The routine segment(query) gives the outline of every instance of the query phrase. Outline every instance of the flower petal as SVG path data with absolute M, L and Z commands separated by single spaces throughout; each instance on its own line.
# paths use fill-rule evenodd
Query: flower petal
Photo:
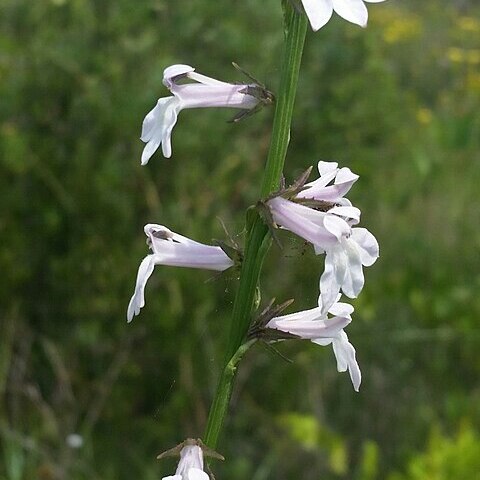
M 157 102 L 154 108 L 150 111 L 148 113 L 143 120 L 141 136 L 140 139 L 144 142 L 148 142 L 152 137 L 155 129 L 162 121 L 166 107 L 173 97 L 161 97 Z
M 338 164 L 335 162 L 319 162 L 318 166 L 320 175 L 318 179 L 305 185 L 306 189 L 296 194 L 300 198 L 313 198 L 317 200 L 325 201 L 335 203 L 346 201 L 343 197 L 348 192 L 359 176 L 353 173 L 350 169 L 346 167 L 339 169 L 337 168 Z M 327 186 L 332 180 L 335 180 L 333 185 Z
M 306 186 L 311 185 L 315 185 L 316 188 L 324 188 L 329 183 L 334 180 L 338 172 L 338 162 L 331 162 L 319 161 L 317 167 L 320 175 L 318 179 L 306 185 Z
M 182 108 L 181 105 L 175 97 L 175 102 L 172 101 L 167 107 L 165 113 L 163 121 L 162 142 L 162 152 L 165 158 L 170 158 L 172 153 L 171 142 L 171 134 L 174 127 L 177 121 L 178 114 Z
M 322 313 L 322 309 L 319 307 L 315 307 L 315 308 L 297 312 L 281 316 L 275 317 L 271 320 L 270 320 L 266 326 L 269 328 L 277 328 L 276 326 L 278 322 L 288 322 L 295 323 L 299 321 L 314 321 L 326 318 L 326 314 Z
M 205 245 L 201 243 L 172 231 L 167 227 L 163 225 L 157 224 L 146 224 L 144 227 L 144 232 L 148 239 L 146 243 L 150 242 L 153 252 L 156 253 L 161 250 L 161 248 L 165 241 L 168 240 L 187 245 Z
M 332 0 L 334 9 L 336 13 L 346 20 L 353 23 L 363 27 L 367 26 L 368 14 L 367 9 L 362 0 Z
M 289 322 L 287 321 L 277 321 L 274 323 L 274 327 L 267 325 L 268 328 L 273 328 L 296 335 L 304 339 L 331 338 L 335 336 L 352 321 L 347 317 L 333 317 L 333 318 L 326 320 Z
M 316 31 L 325 25 L 330 19 L 332 15 L 333 11 L 332 0 L 302 0 L 304 8 L 313 30 Z
M 318 338 L 310 340 L 312 341 L 312 342 L 321 346 L 327 346 L 333 343 L 333 338 Z
M 140 310 L 145 304 L 144 292 L 146 284 L 152 273 L 155 266 L 154 255 L 149 255 L 144 258 L 140 265 L 138 270 L 135 291 L 129 303 L 127 310 L 127 321 L 131 322 L 134 316 L 139 314 Z
M 338 247 L 328 250 L 326 254 L 324 271 L 320 279 L 320 298 L 322 305 L 322 311 L 327 312 L 335 302 L 345 278 L 347 266 L 347 256 L 340 244 Z
M 333 162 L 319 161 L 317 165 L 318 170 L 321 177 L 325 176 L 330 173 L 335 172 L 335 174 L 337 173 L 338 169 L 338 162 Z M 335 176 L 331 178 L 333 179 L 336 176 L 334 175 Z
M 358 364 L 356 360 L 356 352 L 354 347 L 349 341 L 346 333 L 342 331 L 338 337 L 333 339 L 333 348 L 337 361 L 337 370 L 342 373 L 348 369 L 354 388 L 358 393 L 361 382 L 361 372 Z
M 175 81 L 178 77 L 187 75 L 188 73 L 192 72 L 196 69 L 188 65 L 181 64 L 177 64 L 168 67 L 164 70 L 163 77 L 163 82 L 166 87 L 170 89 L 174 84 Z
M 177 115 L 181 108 L 179 100 L 173 96 L 159 99 L 156 106 L 148 113 L 143 122 L 141 140 L 145 142 L 148 142 L 143 151 L 141 161 L 142 165 L 146 165 L 151 157 L 162 143 L 163 154 L 168 159 L 171 155 L 171 151 L 170 136 L 177 119 Z
M 363 288 L 364 282 L 364 277 L 359 246 L 351 239 L 344 240 L 343 244 L 345 253 L 347 257 L 347 267 L 343 283 L 341 288 L 344 294 L 350 298 L 356 298 Z
M 182 267 L 219 271 L 223 271 L 229 268 L 233 265 L 233 261 L 226 255 L 220 247 L 205 245 L 201 247 L 192 247 L 172 242 L 165 242 L 161 251 L 155 255 L 157 263 L 167 266 Z
M 339 185 L 342 184 L 349 183 L 353 184 L 355 182 L 359 179 L 359 175 L 358 175 L 354 173 L 347 167 L 342 167 L 338 172 L 335 180 L 335 184 Z
M 349 317 L 354 311 L 354 307 L 351 305 L 346 303 L 340 302 L 335 302 L 330 308 L 327 312 L 335 316 L 345 317 Z
M 203 452 L 201 448 L 197 445 L 187 445 L 180 451 L 180 459 L 179 463 L 177 467 L 176 474 L 180 474 L 186 476 L 190 470 L 198 470 L 203 472 L 204 461 L 203 460 Z
M 188 470 L 187 477 L 188 480 L 209 480 L 210 478 L 207 473 L 206 473 L 202 470 L 196 468 L 192 468 Z
M 187 77 L 195 81 L 205 85 L 216 86 L 222 86 L 229 85 L 228 83 L 220 81 L 210 77 L 192 71 L 187 74 Z
M 144 148 L 142 153 L 141 160 L 141 165 L 146 165 L 150 159 L 156 151 L 160 145 L 161 143 L 161 138 L 159 134 L 156 134 L 147 144 Z
M 378 243 L 376 239 L 371 232 L 364 228 L 353 228 L 351 237 L 357 244 L 359 248 L 359 252 L 361 257 L 361 261 L 364 266 L 371 266 L 376 260 L 379 256 L 379 247 Z
M 357 207 L 349 206 L 337 206 L 332 208 L 327 212 L 330 214 L 334 214 L 354 221 L 349 224 L 355 224 L 360 221 L 361 211 Z
M 332 208 L 325 217 L 324 220 L 324 225 L 327 231 L 334 235 L 338 240 L 340 240 L 351 233 L 351 229 L 347 222 L 341 218 L 335 215 L 330 214 Z M 336 207 L 341 209 L 346 208 L 351 208 L 349 207 Z
M 219 82 L 221 85 L 210 85 L 192 84 L 176 85 L 171 90 L 181 103 L 182 109 L 193 108 L 221 107 L 226 108 L 253 109 L 260 101 L 252 95 L 246 93 L 247 90 L 244 84 L 237 85 Z

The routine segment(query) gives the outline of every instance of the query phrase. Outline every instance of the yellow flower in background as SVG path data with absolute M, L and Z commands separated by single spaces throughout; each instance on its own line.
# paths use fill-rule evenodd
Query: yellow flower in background
M 476 65 L 480 64 L 480 50 L 478 49 L 474 49 L 476 50 L 471 50 L 467 51 L 466 58 L 467 63 L 472 65 Z
M 464 50 L 460 49 L 461 48 L 452 47 L 447 50 L 447 58 L 453 63 L 462 63 L 464 60 Z
M 420 124 L 427 125 L 431 123 L 433 116 L 432 111 L 426 107 L 422 107 L 417 110 L 417 120 Z
M 404 16 L 393 19 L 390 23 L 386 25 L 383 35 L 385 41 L 392 44 L 410 40 L 419 36 L 422 32 L 422 25 L 420 19 L 414 15 L 405 15 L 405 11 L 403 15 Z
M 461 17 L 457 19 L 457 26 L 462 30 L 472 32 L 479 32 L 480 30 L 480 21 L 477 19 L 473 17 L 469 17 L 465 16 L 466 17 Z
M 372 12 L 372 16 L 376 24 L 381 25 L 383 30 L 382 35 L 385 42 L 393 44 L 408 41 L 419 36 L 423 33 L 423 22 L 421 17 L 408 11 L 403 8 L 399 8 L 392 5 L 389 9 L 379 9 Z
M 468 90 L 474 92 L 480 93 L 480 73 L 478 72 L 473 72 L 467 75 L 466 84 Z
M 453 63 L 463 63 L 471 65 L 476 65 L 480 64 L 480 49 L 463 49 L 456 47 L 452 47 L 447 50 L 447 58 Z

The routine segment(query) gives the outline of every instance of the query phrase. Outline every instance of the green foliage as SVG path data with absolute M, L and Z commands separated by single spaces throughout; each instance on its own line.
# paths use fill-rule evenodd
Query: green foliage
M 419 454 L 409 461 L 406 475 L 394 474 L 389 477 L 392 480 L 422 480 L 427 478 L 433 480 L 461 480 L 469 478 L 476 478 L 480 469 L 480 437 L 470 424 L 463 424 L 459 430 L 456 436 L 452 438 L 442 435 L 441 431 L 437 428 L 432 431 L 427 449 L 424 453 Z
M 380 453 L 378 445 L 374 442 L 370 441 L 366 441 L 363 446 L 362 456 L 361 461 L 359 467 L 360 469 L 358 477 L 361 480 L 374 480 L 377 478 L 378 474 L 379 457 Z
M 153 0 L 6 0 L 0 3 L 0 300 L 0 437 L 1 447 L 0 478 L 19 480 L 62 478 L 69 480 L 159 478 L 175 467 L 153 462 L 157 453 L 203 431 L 225 344 L 225 333 L 237 283 L 234 273 L 222 275 L 166 267 L 156 269 L 146 290 L 146 309 L 128 326 L 125 313 L 139 262 L 147 252 L 142 226 L 155 221 L 202 242 L 225 238 L 219 217 L 240 244 L 246 208 L 256 202 L 271 129 L 272 111 L 267 109 L 239 124 L 226 123 L 233 113 L 213 109 L 182 112 L 173 135 L 173 158 L 167 161 L 157 153 L 146 167 L 139 167 L 142 144 L 138 139 L 144 115 L 167 90 L 161 84 L 163 68 L 172 63 L 190 63 L 203 73 L 230 81 L 244 81 L 229 63 L 235 61 L 276 92 L 283 35 L 281 1 L 259 1 Z M 432 422 L 454 432 L 465 417 L 474 425 L 480 424 L 478 379 L 480 374 L 478 320 L 480 313 L 479 205 L 480 147 L 479 6 L 474 1 L 411 1 L 370 4 L 369 28 L 361 29 L 335 18 L 321 31 L 308 34 L 285 174 L 290 181 L 319 159 L 336 160 L 362 176 L 348 197 L 363 210 L 362 223 L 378 236 L 382 258 L 366 272 L 366 284 L 348 334 L 356 348 L 364 379 L 360 394 L 353 392 L 347 374 L 338 374 L 331 350 L 303 342 L 286 342 L 279 347 L 293 365 L 255 346 L 241 365 L 228 423 L 218 449 L 229 461 L 215 466 L 217 479 L 381 479 L 393 472 L 406 472 L 407 478 L 421 478 L 409 468 L 448 468 L 437 457 L 432 442 L 451 462 L 450 478 L 474 478 L 464 468 L 473 468 L 479 433 L 467 426 L 453 440 L 431 433 Z M 291 311 L 315 305 L 321 261 L 301 242 L 282 232 L 283 251 L 272 246 L 262 279 L 263 305 L 273 296 L 280 302 L 295 297 Z M 65 441 L 69 433 L 82 433 L 85 446 L 73 450 Z M 465 459 L 452 457 L 464 448 Z
M 323 449 L 327 451 L 327 459 L 326 463 L 332 472 L 338 475 L 344 475 L 347 470 L 345 444 L 344 440 L 336 434 L 320 424 L 318 420 L 313 416 L 309 415 L 301 415 L 297 413 L 283 414 L 279 419 L 280 425 L 287 430 L 293 441 L 299 446 L 309 451 L 315 452 L 316 450 Z

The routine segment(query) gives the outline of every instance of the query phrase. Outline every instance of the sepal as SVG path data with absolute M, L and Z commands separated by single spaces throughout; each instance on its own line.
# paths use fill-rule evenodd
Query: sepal
M 265 202 L 260 200 L 254 207 L 260 217 L 266 226 L 268 227 L 273 239 L 279 248 L 281 249 L 283 248 L 279 238 L 277 232 L 278 227 L 274 220 L 270 209 Z
M 241 90 L 238 92 L 252 97 L 259 101 L 255 107 L 248 109 L 243 109 L 228 122 L 232 123 L 236 123 L 256 113 L 257 113 L 265 107 L 269 106 L 275 103 L 275 97 L 273 93 L 267 89 L 265 85 L 248 72 L 242 68 L 236 63 L 232 62 L 233 67 L 246 76 L 254 84 L 247 85 Z
M 252 323 L 248 333 L 248 339 L 259 338 L 268 341 L 277 341 L 281 339 L 291 339 L 300 338 L 295 335 L 288 333 L 266 328 L 266 325 L 275 317 L 276 317 L 284 310 L 294 302 L 294 299 L 290 299 L 280 304 L 275 304 L 275 298 L 273 298 L 267 306 Z
M 156 458 L 160 460 L 167 457 L 173 457 L 180 456 L 181 451 L 186 447 L 191 446 L 196 446 L 200 447 L 203 453 L 203 456 L 212 458 L 224 461 L 226 459 L 219 453 L 204 444 L 202 440 L 198 439 L 188 438 L 176 446 L 170 449 L 160 453 Z
M 238 246 L 230 246 L 227 242 L 220 240 L 214 240 L 213 242 L 222 249 L 225 254 L 234 262 L 234 266 L 237 267 L 241 266 L 244 257 L 243 252 Z

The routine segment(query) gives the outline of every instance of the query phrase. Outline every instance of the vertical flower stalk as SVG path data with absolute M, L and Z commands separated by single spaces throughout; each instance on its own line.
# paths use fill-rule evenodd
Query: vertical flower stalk
M 285 26 L 286 34 L 281 78 L 273 124 L 271 141 L 262 183 L 261 196 L 265 197 L 278 188 L 282 174 L 290 136 L 290 129 L 301 61 L 307 28 L 307 20 L 305 16 L 294 9 L 289 2 L 285 4 Z M 270 244 L 267 227 L 256 211 L 248 211 L 247 216 L 247 234 L 244 261 L 242 267 L 239 288 L 235 299 L 232 316 L 227 359 L 231 357 L 240 346 L 248 330 L 253 302 L 262 264 Z
M 236 371 L 236 366 L 241 357 L 250 346 L 251 342 L 243 344 L 249 327 L 256 291 L 263 261 L 271 243 L 271 239 L 268 229 L 255 210 L 248 210 L 247 215 L 247 233 L 245 250 L 238 289 L 236 295 L 230 324 L 229 341 L 226 352 L 225 364 L 210 411 L 204 439 L 206 444 L 212 448 L 216 447 L 230 398 Z M 285 40 L 284 53 L 281 71 L 281 80 L 278 92 L 272 131 L 272 136 L 260 194 L 265 197 L 278 188 L 280 181 L 290 137 L 290 129 L 301 61 L 307 28 L 307 17 L 296 11 L 288 1 L 284 3 Z

